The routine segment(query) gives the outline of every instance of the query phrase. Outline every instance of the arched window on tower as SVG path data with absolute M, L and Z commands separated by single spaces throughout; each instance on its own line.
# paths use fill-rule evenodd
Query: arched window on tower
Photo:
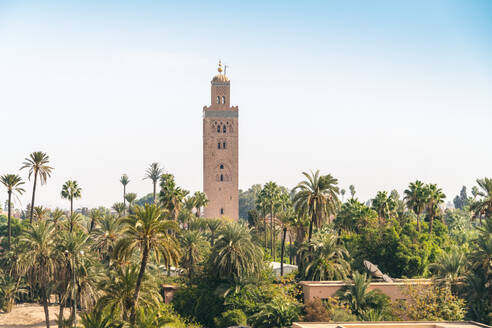
M 220 164 L 220 169 L 224 169 L 224 165 L 222 164 Z
M 223 142 L 223 144 L 222 148 L 225 149 L 226 149 L 226 142 Z
M 217 132 L 220 133 L 221 131 L 221 127 L 219 124 L 217 127 Z
M 220 96 L 217 96 L 217 104 L 220 104 Z
M 220 214 L 223 215 L 224 214 L 224 210 L 222 207 L 220 210 Z
M 226 127 L 224 124 L 223 129 L 223 133 L 226 133 Z
M 224 181 L 224 177 L 222 173 L 220 176 L 220 181 L 223 182 Z
M 217 145 L 218 149 L 221 149 L 221 144 L 219 141 Z
M 224 96 L 222 96 L 222 103 L 225 104 L 226 102 L 226 97 Z

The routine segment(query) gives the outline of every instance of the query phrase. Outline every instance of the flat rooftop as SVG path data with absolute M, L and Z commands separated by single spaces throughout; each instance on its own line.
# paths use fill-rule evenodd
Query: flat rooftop
M 341 328 L 339 327 L 348 328 L 475 328 L 479 327 L 484 328 L 491 326 L 471 321 L 461 322 L 409 322 L 402 321 L 400 322 L 345 322 L 335 323 L 331 322 L 293 323 L 292 328 Z

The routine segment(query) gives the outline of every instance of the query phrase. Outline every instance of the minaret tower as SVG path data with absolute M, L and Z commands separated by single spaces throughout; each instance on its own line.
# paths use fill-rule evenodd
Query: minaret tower
M 239 215 L 238 192 L 238 106 L 230 107 L 230 81 L 224 73 L 221 62 L 219 60 L 218 74 L 214 76 L 211 82 L 211 105 L 203 107 L 203 183 L 204 191 L 208 198 L 209 202 L 205 209 L 205 217 L 210 218 L 228 217 L 237 220 Z

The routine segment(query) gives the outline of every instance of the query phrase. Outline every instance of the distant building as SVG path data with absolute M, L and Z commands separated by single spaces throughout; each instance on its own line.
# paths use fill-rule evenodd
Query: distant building
M 238 221 L 239 213 L 238 176 L 238 106 L 230 107 L 230 81 L 223 71 L 222 65 L 219 61 L 218 74 L 214 76 L 211 82 L 211 105 L 203 107 L 203 185 L 204 191 L 209 201 L 204 211 L 205 217 L 211 218 L 228 217 Z

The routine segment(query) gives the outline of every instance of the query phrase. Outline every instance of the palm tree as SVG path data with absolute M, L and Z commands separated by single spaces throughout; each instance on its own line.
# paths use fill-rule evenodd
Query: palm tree
M 174 220 L 177 220 L 180 212 L 183 205 L 183 201 L 189 192 L 177 186 L 175 182 L 173 174 L 164 174 L 161 176 L 161 180 L 160 187 L 161 185 L 161 190 L 159 195 L 160 201 L 164 208 L 168 210 Z
M 264 239 L 264 247 L 266 251 L 267 247 L 267 243 L 268 245 L 267 236 L 267 225 L 266 220 L 267 204 L 265 195 L 262 189 L 258 194 L 258 195 L 256 199 L 256 207 L 257 211 L 261 213 L 261 217 L 263 221 Z
M 222 220 L 218 219 L 207 219 L 206 222 L 206 224 L 210 232 L 209 238 L 211 247 L 215 246 L 214 245 L 215 240 L 216 236 L 216 232 L 221 228 L 222 224 Z
M 126 208 L 126 205 L 124 203 L 118 202 L 113 204 L 112 209 L 117 212 L 118 217 L 120 217 L 124 216 Z
M 38 221 L 41 220 L 48 219 L 50 215 L 50 213 L 49 209 L 45 208 L 42 206 L 36 206 L 34 209 L 34 216 Z
M 478 216 L 482 221 L 482 217 L 490 217 L 492 214 L 492 178 L 486 178 L 480 179 L 475 180 L 480 188 L 477 194 L 481 198 L 477 201 L 472 204 L 472 210 L 474 211 L 476 216 Z
M 155 162 L 151 163 L 149 167 L 146 171 L 146 173 L 144 179 L 149 179 L 152 181 L 153 185 L 153 196 L 154 204 L 156 201 L 156 188 L 157 182 L 161 176 L 163 172 L 163 171 L 160 167 L 159 163 Z
M 218 277 L 231 283 L 237 283 L 244 278 L 249 277 L 255 274 L 259 273 L 263 259 L 263 253 L 259 247 L 252 241 L 251 233 L 250 229 L 237 223 L 231 223 L 222 226 L 217 240 L 212 250 L 210 258 L 211 264 Z
M 106 214 L 103 218 L 99 220 L 99 226 L 94 230 L 92 234 L 94 242 L 94 248 L 102 257 L 106 261 L 110 262 L 114 247 L 119 236 L 121 231 L 121 221 L 114 218 L 111 214 Z
M 193 196 L 195 199 L 196 216 L 199 217 L 201 216 L 201 209 L 207 206 L 208 202 L 209 202 L 207 197 L 205 193 L 204 192 L 196 191 Z
M 293 201 L 297 211 L 307 213 L 311 218 L 308 241 L 311 241 L 313 226 L 319 227 L 326 219 L 335 214 L 338 201 L 338 196 L 339 190 L 337 186 L 338 180 L 330 175 L 320 176 L 319 173 L 319 169 L 315 173 L 311 172 L 311 175 L 305 172 L 302 173 L 306 178 L 306 180 L 299 183 L 294 189 L 299 191 L 295 195 Z
M 372 199 L 372 209 L 374 209 L 378 214 L 379 222 L 381 222 L 381 219 L 385 220 L 389 218 L 395 206 L 394 201 L 387 193 L 386 191 L 379 191 L 374 199 Z
M 377 293 L 376 291 L 369 291 L 368 288 L 371 282 L 371 278 L 367 277 L 366 273 L 359 274 L 356 270 L 352 275 L 353 283 L 349 283 L 343 288 L 337 292 L 338 296 L 343 300 L 347 301 L 353 313 L 357 315 L 361 315 L 365 309 L 369 306 L 372 300 Z
M 127 175 L 128 174 L 123 174 L 120 179 L 120 182 L 123 186 L 123 202 L 125 205 L 126 208 L 126 187 L 129 183 L 130 181 Z
M 181 247 L 183 252 L 183 256 L 181 260 L 182 264 L 184 268 L 188 269 L 189 278 L 191 279 L 195 267 L 199 262 L 203 260 L 204 253 L 209 243 L 204 239 L 203 234 L 198 231 L 190 231 L 188 230 L 183 233 L 180 239 Z
M 26 229 L 21 237 L 20 242 L 25 245 L 25 250 L 21 255 L 21 261 L 25 265 L 27 272 L 26 276 L 32 287 L 40 289 L 40 296 L 43 304 L 45 315 L 46 327 L 49 328 L 50 324 L 48 306 L 48 300 L 50 293 L 50 287 L 53 281 L 53 276 L 56 270 L 57 266 L 55 247 L 54 225 L 48 221 L 40 221 L 31 225 Z
M 263 199 L 267 206 L 269 210 L 270 216 L 271 250 L 271 256 L 275 261 L 275 253 L 274 248 L 275 250 L 274 239 L 274 220 L 275 208 L 280 201 L 281 191 L 277 184 L 271 181 L 266 183 L 261 193 L 263 194 Z
M 137 194 L 135 193 L 130 193 L 126 194 L 125 198 L 128 203 L 129 214 L 130 212 L 131 214 L 131 208 L 133 205 L 137 197 Z
M 346 190 L 345 189 L 341 189 L 340 192 L 340 193 L 342 196 L 342 204 L 344 201 L 344 196 L 346 192 Z
M 68 199 L 70 202 L 70 216 L 74 215 L 73 214 L 73 200 L 81 198 L 81 194 L 82 190 L 79 186 L 77 182 L 78 181 L 72 180 L 67 180 L 62 187 L 61 196 L 64 199 Z
M 348 251 L 342 246 L 338 244 L 338 236 L 333 233 L 319 233 L 310 241 L 301 246 L 299 252 L 305 257 L 303 263 L 307 264 L 304 270 L 304 276 L 309 280 L 336 280 L 345 279 L 350 272 L 349 255 Z
M 436 276 L 439 280 L 444 281 L 452 286 L 464 279 L 466 274 L 468 265 L 467 256 L 460 248 L 455 248 L 450 251 L 442 253 L 437 260 L 437 262 L 430 265 L 430 269 L 434 271 Z
M 11 216 L 12 198 L 12 194 L 14 193 L 21 194 L 26 191 L 21 187 L 24 183 L 19 175 L 15 174 L 6 174 L 0 177 L 0 182 L 7 188 L 8 198 L 8 243 L 8 248 L 10 251 L 11 243 Z
M 180 254 L 178 242 L 169 232 L 169 230 L 176 230 L 179 228 L 175 222 L 161 219 L 166 214 L 164 210 L 154 204 L 145 204 L 145 207 L 139 206 L 134 206 L 134 214 L 123 220 L 125 227 L 123 235 L 116 245 L 115 250 L 116 254 L 127 255 L 139 249 L 141 256 L 139 275 L 136 283 L 134 296 L 132 300 L 130 322 L 135 324 L 135 313 L 142 281 L 149 258 L 152 254 L 156 257 L 157 261 L 162 257 L 166 264 L 177 264 Z
M 354 199 L 354 197 L 356 193 L 355 187 L 354 185 L 350 185 L 349 188 L 349 190 L 351 195 L 351 199 Z
M 28 168 L 29 172 L 28 179 L 30 180 L 31 176 L 34 175 L 33 191 L 31 204 L 30 219 L 30 223 L 32 223 L 33 215 L 33 209 L 35 205 L 35 195 L 37 183 L 38 175 L 42 186 L 43 186 L 51 175 L 53 168 L 49 166 L 49 157 L 46 153 L 39 151 L 30 154 L 28 158 L 26 158 L 21 169 Z
M 282 225 L 282 233 L 281 252 L 281 256 L 280 265 L 281 263 L 280 271 L 280 275 L 283 276 L 284 268 L 284 263 L 285 245 L 287 232 L 291 223 L 295 221 L 296 214 L 293 207 L 289 204 L 290 206 L 286 207 L 283 211 L 280 212 L 279 218 Z
M 89 233 L 91 233 L 94 229 L 98 221 L 103 218 L 105 213 L 105 209 L 102 207 L 98 208 L 94 208 L 90 210 L 89 215 L 89 216 L 91 220 L 90 222 Z
M 417 229 L 420 233 L 420 215 L 424 210 L 427 203 L 428 195 L 427 189 L 425 185 L 420 181 L 418 180 L 409 184 L 409 188 L 404 191 L 405 195 L 404 199 L 406 202 L 408 207 L 414 211 L 417 216 Z
M 427 207 L 429 215 L 430 221 L 429 229 L 429 233 L 432 233 L 433 226 L 433 222 L 436 216 L 440 214 L 441 209 L 440 207 L 444 202 L 445 197 L 446 197 L 441 188 L 438 188 L 436 184 L 429 184 L 427 188 L 428 196 L 427 201 L 428 199 Z
M 108 309 L 110 314 L 115 318 L 126 321 L 128 320 L 128 313 L 131 309 L 131 306 L 134 295 L 135 289 L 139 275 L 139 270 L 138 265 L 132 264 L 125 266 L 117 266 L 110 272 L 108 277 L 101 282 L 101 289 L 104 295 L 98 300 L 97 309 Z M 145 279 L 143 279 L 139 296 L 139 305 L 147 308 L 155 308 L 162 300 L 159 289 L 152 276 L 145 274 Z
M 489 301 L 492 305 L 492 217 L 487 217 L 483 224 L 483 226 L 479 228 L 480 233 L 477 239 L 474 251 L 472 255 L 472 259 L 473 267 L 475 271 L 483 273 L 483 278 L 486 282 L 485 286 L 488 291 Z

